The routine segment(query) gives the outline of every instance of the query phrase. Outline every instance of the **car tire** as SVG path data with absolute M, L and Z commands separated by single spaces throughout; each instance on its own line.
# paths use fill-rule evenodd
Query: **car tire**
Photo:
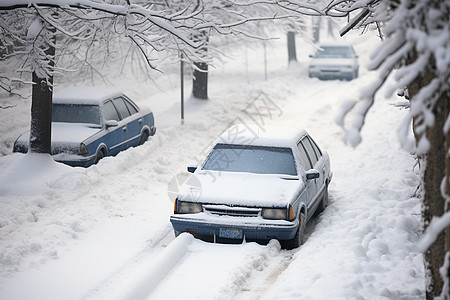
M 95 159 L 94 164 L 97 164 L 101 159 L 105 157 L 105 154 L 103 149 L 99 149 L 97 152 Z
M 147 131 L 144 131 L 141 136 L 140 139 L 139 145 L 142 145 L 148 140 L 149 136 L 149 135 Z
M 296 234 L 293 239 L 281 242 L 283 248 L 289 250 L 291 250 L 297 248 L 304 243 L 304 235 L 306 227 L 306 216 L 304 212 L 301 212 L 299 216 L 299 225 L 297 229 Z

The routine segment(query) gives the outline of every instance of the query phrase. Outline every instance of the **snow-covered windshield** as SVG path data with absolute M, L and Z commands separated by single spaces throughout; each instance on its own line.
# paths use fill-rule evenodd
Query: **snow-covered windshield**
M 297 175 L 297 171 L 295 166 L 295 162 L 291 148 L 268 147 L 260 146 L 239 145 L 221 144 L 217 144 L 208 157 L 203 167 L 204 170 L 224 171 L 233 172 L 245 172 L 263 174 L 270 174 Z
M 52 122 L 77 123 L 83 123 L 101 125 L 100 109 L 98 105 L 72 104 L 53 104 L 52 109 Z
M 317 58 L 351 58 L 353 55 L 351 50 L 350 47 L 346 46 L 321 46 L 321 49 L 318 50 L 314 57 Z

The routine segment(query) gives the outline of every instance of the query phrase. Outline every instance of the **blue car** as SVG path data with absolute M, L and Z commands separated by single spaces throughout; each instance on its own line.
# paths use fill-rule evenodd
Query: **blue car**
M 96 163 L 105 156 L 113 156 L 127 148 L 137 146 L 146 142 L 149 136 L 153 136 L 156 131 L 153 113 L 149 110 L 140 109 L 136 104 L 121 92 L 102 88 L 69 88 L 55 93 L 53 98 L 52 113 L 52 135 L 51 150 L 53 159 L 71 166 L 87 167 Z M 13 152 L 27 153 L 29 146 L 29 131 L 19 136 L 14 144 Z
M 253 128 L 243 125 L 235 125 L 223 133 L 214 144 L 207 157 L 201 165 L 188 167 L 188 171 L 193 173 L 191 178 L 182 185 L 175 200 L 174 213 L 170 218 L 176 236 L 182 232 L 188 232 L 199 238 L 213 241 L 254 240 L 259 241 L 263 240 L 278 239 L 284 248 L 291 249 L 298 247 L 302 243 L 307 222 L 316 214 L 324 210 L 328 202 L 328 186 L 332 178 L 329 156 L 325 151 L 321 150 L 305 130 L 292 130 L 284 128 Z

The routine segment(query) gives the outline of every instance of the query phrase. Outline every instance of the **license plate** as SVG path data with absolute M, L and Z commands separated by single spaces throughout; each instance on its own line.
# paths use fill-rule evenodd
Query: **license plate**
M 243 237 L 243 231 L 242 229 L 230 228 L 220 228 L 219 233 L 219 237 L 223 238 L 234 239 L 242 239 Z

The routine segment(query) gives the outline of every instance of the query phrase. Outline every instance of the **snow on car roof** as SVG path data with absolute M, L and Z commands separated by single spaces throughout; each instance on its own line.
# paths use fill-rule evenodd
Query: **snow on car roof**
M 53 99 L 53 103 L 66 103 L 89 104 L 98 104 L 105 99 L 106 99 L 123 93 L 114 88 L 110 87 L 70 87 L 55 92 Z
M 216 144 L 220 143 L 225 144 L 247 145 L 258 146 L 288 147 L 294 146 L 302 136 L 307 135 L 307 130 L 289 127 L 267 126 L 261 127 L 255 126 L 251 126 L 244 124 L 236 124 L 223 132 L 220 137 L 216 140 Z

